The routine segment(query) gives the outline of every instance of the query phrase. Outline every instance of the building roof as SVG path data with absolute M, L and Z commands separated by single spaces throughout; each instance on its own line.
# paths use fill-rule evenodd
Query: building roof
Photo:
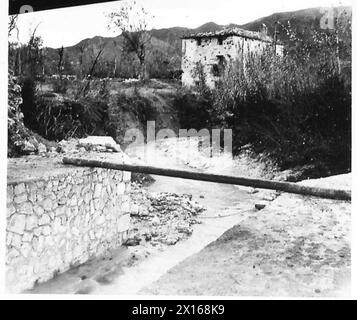
M 208 32 L 189 34 L 185 35 L 180 38 L 185 39 L 190 39 L 209 38 L 224 37 L 233 36 L 237 36 L 252 39 L 258 40 L 266 42 L 273 42 L 273 38 L 260 32 L 255 32 L 246 30 L 236 27 L 234 28 L 228 28 L 218 31 Z

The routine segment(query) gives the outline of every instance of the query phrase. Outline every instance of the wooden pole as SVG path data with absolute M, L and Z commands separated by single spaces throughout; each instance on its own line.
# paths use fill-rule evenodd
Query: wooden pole
M 259 179 L 214 174 L 210 173 L 195 172 L 183 170 L 171 169 L 140 165 L 122 164 L 112 162 L 79 158 L 75 158 L 63 157 L 63 163 L 76 166 L 95 167 L 117 170 L 135 172 L 180 178 L 187 179 L 204 181 L 245 186 L 263 189 L 271 189 L 285 192 L 331 199 L 340 200 L 351 200 L 351 192 L 347 190 L 339 190 L 305 186 L 293 183 Z

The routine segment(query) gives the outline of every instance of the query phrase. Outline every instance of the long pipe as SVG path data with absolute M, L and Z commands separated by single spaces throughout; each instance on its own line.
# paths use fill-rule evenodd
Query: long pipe
M 305 186 L 293 183 L 241 177 L 222 175 L 209 173 L 195 172 L 184 170 L 171 169 L 140 165 L 122 164 L 105 161 L 80 158 L 75 158 L 63 157 L 63 163 L 76 166 L 95 167 L 125 171 L 165 176 L 187 179 L 237 185 L 245 186 L 263 189 L 271 189 L 285 192 L 331 199 L 340 200 L 351 200 L 351 192 L 347 190 L 339 190 Z

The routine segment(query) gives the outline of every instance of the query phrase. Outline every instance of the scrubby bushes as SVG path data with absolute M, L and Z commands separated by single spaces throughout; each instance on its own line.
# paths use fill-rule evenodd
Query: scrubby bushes
M 71 87 L 67 88 L 66 94 L 62 94 L 51 91 L 43 92 L 37 89 L 36 82 L 26 78 L 22 83 L 23 87 L 22 94 L 23 102 L 21 106 L 21 110 L 24 116 L 24 122 L 27 127 L 45 138 L 52 141 L 59 141 L 63 139 L 76 138 L 80 138 L 89 135 L 110 135 L 119 142 L 122 142 L 126 130 L 132 126 L 138 126 L 145 131 L 147 120 L 155 120 L 156 114 L 153 97 L 146 97 L 140 94 L 140 88 L 141 82 L 137 87 L 131 88 L 133 84 L 128 85 L 128 88 L 122 87 L 122 92 L 119 91 L 114 94 L 108 81 L 92 81 L 74 82 Z
M 76 100 L 62 99 L 43 97 L 38 97 L 36 105 L 36 121 L 32 125 L 37 132 L 48 139 L 53 140 L 58 140 L 67 139 L 73 137 L 82 137 L 88 135 L 98 135 L 103 134 L 103 128 L 107 118 L 106 110 L 107 106 L 105 102 L 98 97 L 98 98 L 87 97 Z
M 70 83 L 70 81 L 66 79 L 55 79 L 53 82 L 53 92 L 57 93 L 64 94 L 66 93 Z
M 52 140 L 58 140 L 67 139 L 73 137 L 81 137 L 93 134 L 97 135 L 104 134 L 103 128 L 107 119 L 107 104 L 99 97 L 92 97 L 88 96 L 75 100 L 70 99 L 54 94 L 38 96 L 32 107 L 31 112 L 27 112 L 32 116 L 25 117 L 26 121 L 26 126 L 30 128 L 47 139 Z
M 72 97 L 50 92 L 43 94 L 37 90 L 35 81 L 30 78 L 25 78 L 22 82 L 22 101 L 21 110 L 24 116 L 24 123 L 26 127 L 47 139 L 56 141 L 73 137 L 82 137 L 89 134 L 104 134 L 103 128 L 107 120 L 107 110 L 106 97 L 107 93 L 105 89 L 98 92 L 91 92 L 91 94 L 81 95 L 77 97 Z
M 264 151 L 270 155 L 282 169 L 309 164 L 315 165 L 321 175 L 348 171 L 351 167 L 351 102 L 350 55 L 351 49 L 348 43 L 336 40 L 336 34 L 315 33 L 310 41 L 294 39 L 294 47 L 289 47 L 284 57 L 276 56 L 270 48 L 260 55 L 250 54 L 245 58 L 234 62 L 229 66 L 220 84 L 211 94 L 209 103 L 210 125 L 233 129 L 234 152 L 238 152 L 243 145 L 250 144 L 257 153 Z M 201 121 L 196 124 L 201 127 Z
M 181 128 L 188 129 L 196 129 L 209 128 L 212 124 L 212 117 L 211 113 L 213 110 L 212 106 L 213 98 L 213 94 L 206 84 L 206 76 L 204 72 L 203 65 L 198 62 L 194 70 L 194 76 L 198 78 L 198 84 L 195 89 L 195 91 L 191 91 L 184 88 L 179 91 L 178 92 L 174 100 L 174 106 L 177 111 L 180 122 Z
M 39 153 L 55 147 L 55 144 L 44 139 L 26 127 L 23 122 L 24 116 L 20 108 L 23 101 L 21 94 L 22 91 L 20 86 L 17 82 L 17 78 L 13 76 L 13 72 L 9 69 L 8 80 L 8 153 L 7 151 L 8 157 L 15 157 L 28 154 Z
M 137 126 L 144 131 L 146 130 L 147 121 L 154 120 L 156 116 L 156 111 L 151 100 L 139 94 L 138 90 L 135 90 L 134 94 L 130 95 L 122 93 L 117 94 L 109 105 L 108 112 L 108 120 L 105 126 L 106 134 L 110 135 L 120 143 L 123 143 L 123 139 L 125 135 L 126 130 Z
M 173 101 L 174 108 L 177 110 L 177 114 L 180 121 L 181 128 L 185 129 L 189 129 L 193 128 L 198 130 L 204 128 L 211 127 L 211 122 L 210 111 L 212 108 L 212 99 L 210 91 L 195 93 L 188 90 L 183 89 L 178 91 Z
M 19 107 L 22 102 L 21 91 L 21 87 L 16 83 L 16 79 L 13 74 L 9 69 L 8 80 L 8 156 L 11 157 L 19 155 L 25 147 L 25 139 L 30 138 L 29 130 L 24 126 L 23 121 L 23 115 Z

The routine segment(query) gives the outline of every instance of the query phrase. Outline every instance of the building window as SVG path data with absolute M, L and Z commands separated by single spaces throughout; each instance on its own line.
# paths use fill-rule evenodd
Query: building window
M 220 69 L 218 65 L 219 64 L 215 64 L 213 65 L 212 66 L 212 75 L 216 77 L 219 77 L 220 75 Z
M 217 57 L 218 63 L 212 65 L 212 75 L 216 77 L 219 77 L 223 75 L 224 74 L 225 66 L 225 57 L 222 55 L 217 55 Z
M 225 59 L 223 55 L 217 55 L 218 63 L 220 66 L 223 66 L 225 62 Z

